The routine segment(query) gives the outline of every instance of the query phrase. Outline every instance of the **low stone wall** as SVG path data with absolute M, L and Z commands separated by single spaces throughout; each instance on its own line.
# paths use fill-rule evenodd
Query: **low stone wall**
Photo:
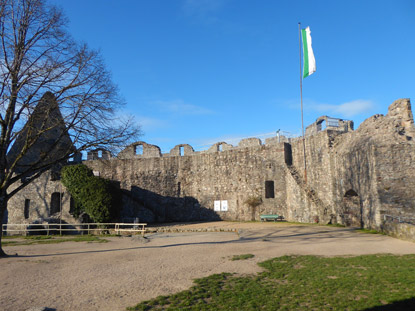
M 412 241 L 415 242 L 415 225 L 411 224 L 403 223 L 384 223 L 382 226 L 382 231 L 388 235 L 404 240 Z

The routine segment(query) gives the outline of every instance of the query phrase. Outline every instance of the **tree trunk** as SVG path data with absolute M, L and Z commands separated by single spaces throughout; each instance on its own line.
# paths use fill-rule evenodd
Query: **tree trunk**
M 7 200 L 3 197 L 5 196 L 0 195 L 0 235 L 0 258 L 3 257 L 7 257 L 8 255 L 3 251 L 2 246 L 3 225 L 3 219 L 5 212 L 7 208 Z

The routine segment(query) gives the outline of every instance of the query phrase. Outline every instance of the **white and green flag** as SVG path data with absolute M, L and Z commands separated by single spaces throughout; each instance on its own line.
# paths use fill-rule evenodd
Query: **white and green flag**
M 303 78 L 307 77 L 316 71 L 316 66 L 314 54 L 312 49 L 312 45 L 311 32 L 309 27 L 306 28 L 301 30 L 303 46 L 304 65 L 303 72 Z

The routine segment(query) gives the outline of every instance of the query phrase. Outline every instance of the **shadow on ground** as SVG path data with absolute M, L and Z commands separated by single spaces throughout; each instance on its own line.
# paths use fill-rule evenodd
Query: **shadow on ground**
M 347 234 L 355 229 L 343 228 L 333 232 L 329 230 L 317 230 L 312 232 L 308 231 L 308 232 L 301 231 L 304 227 L 299 226 L 297 232 L 295 227 L 291 227 L 295 232 L 287 232 L 283 229 L 279 229 L 266 232 L 247 230 L 240 230 L 239 233 L 226 232 L 231 235 L 230 238 L 224 241 L 197 241 L 178 243 L 167 243 L 163 245 L 139 245 L 131 247 L 125 247 L 94 250 L 90 250 L 75 252 L 52 253 L 46 254 L 20 255 L 14 255 L 17 257 L 29 257 L 34 258 L 39 257 L 58 256 L 79 254 L 92 253 L 101 253 L 143 249 L 159 249 L 185 246 L 208 245 L 237 244 L 241 244 L 257 242 L 278 243 L 287 243 L 291 242 L 295 239 L 296 243 L 305 244 L 313 243 L 317 241 L 320 243 L 327 243 L 332 239 L 337 238 L 346 239 L 353 238 L 353 235 Z M 149 235 L 145 238 L 134 241 L 144 244 L 151 241 L 154 238 L 168 238 L 172 236 L 176 236 L 181 234 L 191 236 L 189 233 L 157 233 Z M 191 233 L 194 234 L 206 234 L 206 232 L 202 233 Z
M 404 300 L 400 301 L 396 301 L 390 304 L 385 305 L 381 306 L 378 306 L 362 310 L 363 311 L 399 311 L 404 311 L 415 310 L 415 298 L 411 298 Z

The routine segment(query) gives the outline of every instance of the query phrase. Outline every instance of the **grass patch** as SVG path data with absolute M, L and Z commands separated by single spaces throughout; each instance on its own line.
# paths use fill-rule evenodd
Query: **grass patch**
M 146 301 L 126 309 L 130 310 L 281 310 L 415 310 L 415 255 L 396 256 L 388 255 L 370 255 L 366 256 L 329 258 L 314 256 L 285 256 L 266 261 L 258 264 L 266 270 L 256 275 L 245 277 L 237 277 L 227 273 L 213 275 L 206 278 L 195 280 L 196 285 L 189 289 L 169 296 L 162 296 Z
M 19 243 L 18 245 L 19 241 L 11 241 L 5 240 L 7 241 L 2 240 L 1 244 L 3 245 L 1 246 L 10 246 L 19 245 Z
M 326 224 L 326 226 L 333 227 L 339 227 L 344 228 L 347 226 L 340 224 Z
M 15 239 L 24 238 L 24 236 L 18 235 L 5 235 L 1 237 L 2 241 L 8 239 Z
M 27 240 L 47 240 L 52 239 L 52 236 L 44 235 L 42 236 L 24 236 L 23 238 Z
M 254 255 L 252 254 L 243 254 L 239 255 L 235 255 L 230 259 L 233 261 L 240 260 L 244 260 L 249 259 L 254 257 Z
M 79 236 L 30 236 L 18 237 L 18 239 L 10 240 L 8 239 L 2 241 L 2 246 L 18 246 L 22 245 L 45 244 L 54 244 L 66 242 L 84 242 L 93 243 L 91 242 L 100 243 L 104 243 L 109 241 L 98 236 L 88 235 L 81 235 Z

